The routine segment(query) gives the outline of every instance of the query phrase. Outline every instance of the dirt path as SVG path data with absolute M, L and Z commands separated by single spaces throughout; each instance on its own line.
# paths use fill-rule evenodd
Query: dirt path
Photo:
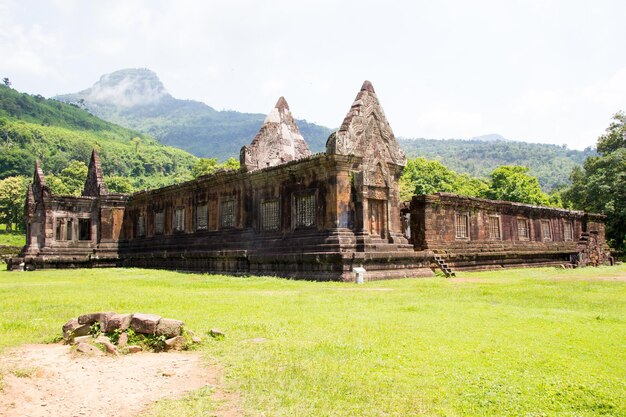
M 214 396 L 224 409 L 214 415 L 233 417 L 241 415 L 237 408 L 217 385 L 222 373 L 220 369 L 208 367 L 202 364 L 200 354 L 191 352 L 143 353 L 113 357 L 108 356 L 88 357 L 70 352 L 70 347 L 54 343 L 53 345 L 26 345 L 6 352 L 0 358 L 0 373 L 4 374 L 3 388 L 0 392 L 0 417 L 49 416 L 130 417 L 138 414 L 152 403 L 163 398 L 177 398 L 187 392 L 206 386 L 216 387 Z

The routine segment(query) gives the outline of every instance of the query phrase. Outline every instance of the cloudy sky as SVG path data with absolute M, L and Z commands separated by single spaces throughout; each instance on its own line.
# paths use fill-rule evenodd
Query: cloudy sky
M 496 132 L 509 139 L 560 144 L 579 149 L 593 145 L 617 110 L 626 110 L 626 4 L 623 0 L 463 1 L 278 0 L 266 1 L 118 0 L 96 1 L 68 0 L 0 0 L 0 77 L 9 77 L 17 90 L 46 96 L 79 91 L 93 84 L 103 74 L 124 68 L 143 67 L 155 70 L 173 97 L 199 100 L 217 108 L 266 114 L 280 95 L 285 95 L 295 116 L 330 127 L 339 126 L 363 80 L 372 81 L 397 137 L 466 138 Z

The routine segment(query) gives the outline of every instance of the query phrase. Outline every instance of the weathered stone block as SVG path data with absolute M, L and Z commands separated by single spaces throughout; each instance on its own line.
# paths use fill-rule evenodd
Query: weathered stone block
M 169 338 L 176 336 L 181 336 L 182 328 L 184 324 L 182 321 L 173 319 L 162 318 L 158 323 L 155 335 L 159 336 L 163 335 Z
M 125 347 L 128 343 L 128 335 L 125 331 L 124 333 L 121 333 L 118 339 L 118 341 L 117 343 L 119 347 Z
M 168 350 L 176 350 L 178 351 L 183 350 L 186 340 L 183 336 L 176 336 L 165 341 L 165 349 Z
M 157 315 L 139 313 L 135 313 L 132 317 L 130 324 L 130 328 L 137 333 L 148 334 L 155 334 L 158 323 L 161 319 L 161 317 Z
M 132 314 L 115 314 L 110 317 L 106 323 L 106 328 L 104 332 L 109 333 L 113 332 L 118 329 L 125 330 L 129 328 L 132 317 Z
M 137 353 L 142 351 L 142 350 L 141 346 L 135 345 L 131 345 L 126 347 L 126 351 L 129 353 Z
M 85 336 L 81 336 L 73 338 L 72 343 L 73 344 L 87 343 L 91 341 L 93 339 L 92 337 L 88 335 L 83 335 Z
M 103 354 L 99 349 L 92 345 L 88 343 L 78 343 L 76 350 L 77 352 L 92 356 L 100 356 Z
M 63 333 L 63 337 L 66 342 L 69 341 L 75 337 L 83 336 L 89 334 L 90 326 L 88 325 L 80 325 L 75 317 L 63 325 L 62 329 Z
M 221 330 L 217 328 L 214 328 L 210 330 L 209 334 L 214 338 L 223 338 L 225 337 L 225 333 Z
M 108 342 L 108 338 L 100 338 L 100 337 L 94 341 L 96 342 L 94 343 L 103 345 L 105 347 L 106 353 L 116 356 L 118 355 L 118 351 L 116 347 L 109 341 Z
M 78 317 L 78 323 L 82 325 L 83 324 L 88 324 L 90 325 L 97 322 L 101 322 L 101 328 L 105 328 L 107 322 L 109 318 L 115 314 L 114 312 L 98 312 L 96 313 L 91 313 L 82 315 Z
M 70 335 L 70 333 L 74 331 L 79 325 L 78 321 L 75 317 L 67 322 L 62 326 L 63 337 L 66 338 Z

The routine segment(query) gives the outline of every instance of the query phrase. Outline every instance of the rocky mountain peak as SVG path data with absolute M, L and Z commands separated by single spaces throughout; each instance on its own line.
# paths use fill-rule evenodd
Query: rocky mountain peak
M 93 86 L 79 93 L 88 102 L 102 104 L 111 104 L 122 107 L 130 107 L 150 105 L 155 104 L 161 101 L 165 98 L 172 98 L 154 71 L 144 68 L 118 70 L 112 73 L 103 75 Z

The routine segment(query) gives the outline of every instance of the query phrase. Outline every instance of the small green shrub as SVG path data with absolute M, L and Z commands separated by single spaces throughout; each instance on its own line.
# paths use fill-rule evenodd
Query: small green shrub
M 93 336 L 94 338 L 98 337 L 101 333 L 100 323 L 98 322 L 94 322 L 90 327 L 89 334 Z

